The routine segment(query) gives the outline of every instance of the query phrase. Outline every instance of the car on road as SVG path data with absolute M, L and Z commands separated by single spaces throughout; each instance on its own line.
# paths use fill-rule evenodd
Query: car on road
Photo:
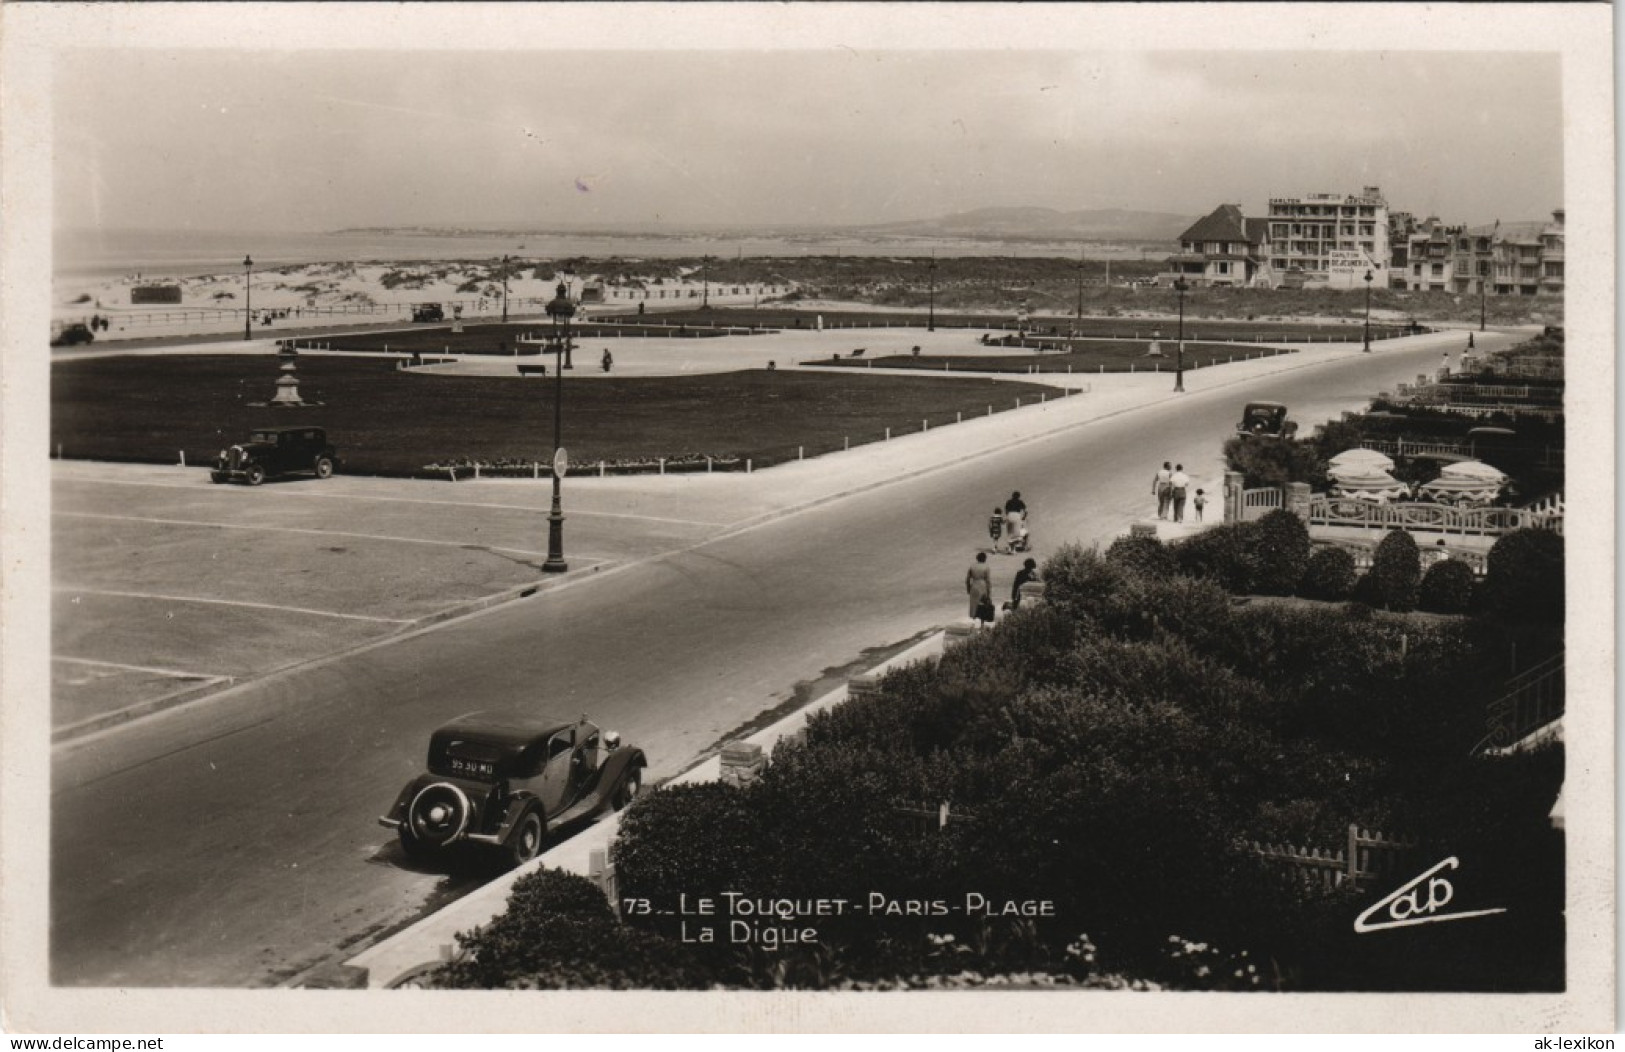
M 1298 426 L 1297 422 L 1287 419 L 1288 408 L 1280 402 L 1250 402 L 1246 406 L 1236 429 L 1238 435 L 1243 438 L 1258 437 L 1291 438 L 1295 436 Z
M 444 320 L 444 311 L 440 303 L 425 303 L 414 306 L 412 316 L 413 322 L 439 322 Z
M 82 323 L 74 323 L 66 326 L 51 339 L 50 345 L 54 347 L 63 346 L 71 346 L 93 343 L 96 338 L 90 327 Z
M 326 430 L 317 426 L 275 429 L 255 429 L 248 441 L 222 449 L 210 477 L 213 482 L 243 481 L 257 486 L 269 477 L 310 471 L 318 479 L 330 478 L 338 464 L 335 448 L 327 439 Z
M 457 717 L 434 731 L 430 738 L 426 771 L 407 783 L 379 824 L 395 829 L 406 855 L 419 859 L 469 846 L 496 851 L 516 866 L 539 855 L 547 832 L 610 809 L 621 810 L 638 794 L 646 761 L 642 750 L 622 743 L 617 733 L 604 731 L 584 717 L 572 720 L 536 715 L 478 711 Z

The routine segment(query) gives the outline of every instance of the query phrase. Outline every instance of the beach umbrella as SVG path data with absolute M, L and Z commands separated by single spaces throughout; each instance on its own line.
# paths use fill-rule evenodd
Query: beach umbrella
M 1333 496 L 1383 503 L 1400 499 L 1409 495 L 1409 487 L 1381 469 L 1362 473 L 1352 473 L 1336 477 L 1333 489 Z
M 1347 468 L 1372 469 L 1383 472 L 1390 471 L 1394 466 L 1392 459 L 1378 451 L 1366 448 L 1354 448 L 1339 453 L 1328 460 L 1330 467 L 1341 470 Z
M 1470 506 L 1490 504 L 1500 495 L 1501 484 L 1483 479 L 1442 476 L 1419 487 L 1419 492 L 1422 496 L 1440 503 Z
M 1441 466 L 1440 473 L 1441 478 L 1458 478 L 1491 483 L 1498 485 L 1504 482 L 1507 478 L 1506 474 L 1488 464 L 1474 460 L 1469 460 Z

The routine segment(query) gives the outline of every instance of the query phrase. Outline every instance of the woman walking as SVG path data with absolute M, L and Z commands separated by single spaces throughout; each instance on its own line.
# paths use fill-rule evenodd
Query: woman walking
M 991 579 L 986 552 L 978 552 L 973 563 L 967 570 L 965 584 L 969 602 L 969 617 L 986 622 L 993 621 L 993 613 L 991 597 Z

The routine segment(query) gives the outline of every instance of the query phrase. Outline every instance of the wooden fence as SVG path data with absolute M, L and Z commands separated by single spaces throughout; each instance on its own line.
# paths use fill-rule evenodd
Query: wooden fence
M 1328 892 L 1347 883 L 1356 888 L 1363 884 L 1393 873 L 1415 849 L 1415 842 L 1361 829 L 1354 823 L 1348 827 L 1346 845 L 1337 851 L 1284 845 L 1250 843 L 1251 851 L 1268 862 L 1288 869 L 1307 883 Z

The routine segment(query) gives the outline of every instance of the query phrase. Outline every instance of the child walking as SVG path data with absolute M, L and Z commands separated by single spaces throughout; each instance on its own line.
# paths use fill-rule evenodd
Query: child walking
M 1203 519 L 1203 511 L 1206 501 L 1203 489 L 1198 488 L 1195 493 L 1193 504 L 1195 521 L 1200 523 Z

